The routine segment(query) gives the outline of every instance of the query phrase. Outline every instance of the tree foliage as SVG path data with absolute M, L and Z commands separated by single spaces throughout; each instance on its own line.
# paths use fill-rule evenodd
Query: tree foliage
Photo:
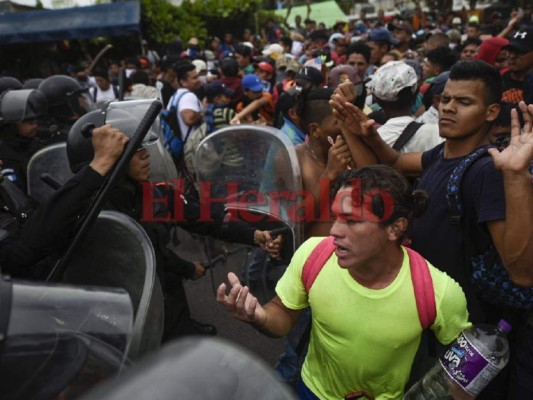
M 203 37 L 207 36 L 207 31 L 204 21 L 200 17 L 189 12 L 185 4 L 180 7 L 175 6 L 165 0 L 141 0 L 141 19 L 143 35 L 149 42 L 161 44 L 168 44 L 178 36 L 185 41 L 192 36 Z

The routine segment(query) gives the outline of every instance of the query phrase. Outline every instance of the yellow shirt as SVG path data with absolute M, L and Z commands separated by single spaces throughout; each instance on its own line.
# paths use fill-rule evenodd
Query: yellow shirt
M 310 306 L 312 310 L 312 329 L 309 349 L 302 371 L 302 380 L 320 399 L 343 399 L 346 394 L 362 390 L 378 399 L 401 399 L 422 334 L 411 277 L 408 256 L 404 248 L 403 264 L 397 277 L 388 287 L 378 290 L 366 288 L 353 279 L 347 270 L 339 267 L 334 253 L 325 264 L 313 285 L 308 296 L 301 279 L 301 272 L 306 259 L 322 238 L 311 238 L 302 245 L 295 254 L 286 272 L 277 284 L 276 291 L 285 306 L 291 309 L 300 309 Z M 437 317 L 432 329 L 441 343 L 447 344 L 453 341 L 461 331 L 469 326 L 464 293 L 458 284 L 444 273 L 429 265 L 436 297 Z

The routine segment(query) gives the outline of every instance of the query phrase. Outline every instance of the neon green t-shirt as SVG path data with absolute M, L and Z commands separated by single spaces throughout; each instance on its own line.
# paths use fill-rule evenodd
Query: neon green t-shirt
M 420 340 L 422 329 L 419 319 L 409 265 L 409 259 L 405 249 L 402 267 L 396 278 L 388 287 L 378 290 L 366 288 L 353 279 L 347 270 L 338 266 L 335 252 L 325 264 L 307 295 L 301 277 L 302 269 L 307 258 L 322 238 L 311 238 L 296 251 L 286 272 L 277 284 L 276 291 L 285 306 L 291 309 L 302 309 L 310 305 L 312 312 L 312 327 L 309 350 L 302 369 L 302 380 L 321 399 L 343 399 L 346 394 L 362 390 L 378 399 L 401 399 Z M 452 342 L 462 330 L 469 327 L 465 296 L 460 286 L 451 278 L 429 264 L 436 297 L 437 317 L 432 329 L 440 342 L 446 344 Z

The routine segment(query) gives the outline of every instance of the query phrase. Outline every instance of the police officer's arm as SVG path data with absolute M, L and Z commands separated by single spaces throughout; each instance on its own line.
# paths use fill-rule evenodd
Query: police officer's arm
M 422 152 L 410 153 L 400 153 L 393 149 L 383 141 L 374 126 L 374 120 L 368 120 L 362 111 L 353 104 L 343 101 L 343 97 L 336 93 L 330 102 L 332 108 L 335 116 L 340 125 L 344 135 L 350 145 L 350 136 L 354 136 L 361 139 L 367 147 L 351 145 L 350 150 L 355 152 L 352 157 L 357 167 L 362 166 L 374 156 L 379 162 L 393 167 L 406 176 L 418 176 L 423 172 L 422 161 Z M 364 163 L 358 166 L 358 162 Z
M 95 192 L 100 188 L 104 181 L 104 176 L 120 156 L 128 139 L 125 135 L 107 125 L 99 128 L 94 129 L 92 139 L 95 152 L 94 158 L 90 165 L 82 169 L 64 185 L 44 204 L 35 212 L 25 224 L 21 234 L 21 243 L 26 247 L 32 250 L 34 257 L 25 259 L 25 266 L 28 267 L 50 254 L 50 252 L 59 250 L 68 244 L 70 234 L 80 215 Z
M 121 154 L 129 138 L 122 133 L 118 129 L 110 127 L 112 125 L 104 125 L 104 126 L 94 129 L 92 135 L 92 141 L 94 152 L 94 157 L 90 165 L 93 170 L 104 176 L 107 174 Z
M 235 274 L 230 272 L 228 275 L 228 279 L 231 286 L 230 292 L 226 296 L 226 284 L 222 282 L 217 291 L 217 300 L 220 304 L 224 305 L 232 317 L 250 323 L 261 332 L 270 337 L 281 337 L 287 335 L 301 314 L 301 310 L 293 310 L 284 306 L 280 299 L 276 296 L 267 304 L 264 307 L 260 305 L 256 297 L 251 294 L 248 287 L 243 287 Z
M 525 103 L 521 101 L 520 106 L 525 121 L 524 132 L 520 135 L 520 126 L 516 110 L 512 110 L 512 124 L 511 141 L 508 147 L 500 153 L 495 149 L 490 150 L 496 168 L 503 172 L 506 208 L 506 216 L 504 221 L 494 221 L 487 224 L 492 238 L 512 281 L 518 285 L 533 286 L 533 192 L 532 177 L 528 169 L 530 163 L 533 158 L 533 104 L 526 107 Z
M 226 213 L 220 203 L 214 203 L 203 207 L 195 198 L 187 197 L 183 205 L 184 209 L 183 215 L 187 220 L 181 220 L 177 223 L 182 229 L 202 235 L 206 236 L 210 236 L 229 243 L 239 243 L 249 245 L 256 245 L 269 252 L 270 256 L 275 258 L 279 255 L 283 242 L 283 238 L 280 234 L 275 240 L 270 237 L 269 231 L 261 231 L 245 221 L 239 220 L 233 217 L 230 213 Z M 208 219 L 201 214 L 207 212 Z

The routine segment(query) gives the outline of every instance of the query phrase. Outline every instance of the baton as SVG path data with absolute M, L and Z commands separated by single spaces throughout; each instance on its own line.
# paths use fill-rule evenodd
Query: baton
M 75 234 L 64 255 L 59 259 L 46 279 L 47 282 L 52 282 L 60 280 L 76 248 L 84 238 L 87 233 L 108 199 L 110 193 L 127 168 L 133 156 L 140 146 L 144 138 L 161 110 L 162 106 L 160 100 L 155 100 L 150 106 L 130 140 L 129 140 L 123 153 L 111 171 L 106 178 L 102 186 L 80 221 L 79 228 Z

